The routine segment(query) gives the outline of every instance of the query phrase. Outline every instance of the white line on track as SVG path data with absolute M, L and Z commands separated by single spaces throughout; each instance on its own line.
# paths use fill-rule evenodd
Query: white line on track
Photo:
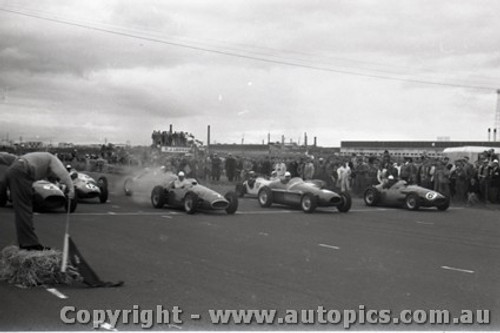
M 162 215 L 163 218 L 171 219 L 174 217 L 166 215 Z
M 434 223 L 430 222 L 416 221 L 417 224 L 430 225 L 434 225 Z
M 331 249 L 338 250 L 340 249 L 340 247 L 332 245 L 324 244 L 320 244 L 322 243 L 318 244 L 318 246 Z
M 57 297 L 61 299 L 66 299 L 69 298 L 65 295 L 61 293 L 61 292 L 54 288 L 46 288 L 47 291 Z
M 458 268 L 447 266 L 441 266 L 442 269 L 456 271 L 466 273 L 472 274 L 476 272 L 473 272 L 475 271 L 469 270 Z
M 168 327 L 171 328 L 175 328 L 179 330 L 182 330 L 182 327 L 178 326 L 174 324 L 168 324 Z

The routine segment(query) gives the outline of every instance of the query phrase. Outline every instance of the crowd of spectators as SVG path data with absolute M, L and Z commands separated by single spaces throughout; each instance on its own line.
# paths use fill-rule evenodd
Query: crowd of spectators
M 221 157 L 216 153 L 205 156 L 196 157 L 190 154 L 182 157 L 166 157 L 158 162 L 173 172 L 184 171 L 187 177 L 193 177 L 202 180 L 215 182 L 226 181 L 233 183 L 243 181 L 251 170 L 262 176 L 283 176 L 286 171 L 290 172 L 293 177 L 300 177 L 306 180 L 313 179 L 320 179 L 324 181 L 327 187 L 339 191 L 346 191 L 361 197 L 368 186 L 381 184 L 389 176 L 445 194 L 456 204 L 465 204 L 477 201 L 496 203 L 500 203 L 500 173 L 498 157 L 493 151 L 486 151 L 480 155 L 478 161 L 470 161 L 467 156 L 451 162 L 448 157 L 432 158 L 424 154 L 416 158 L 406 157 L 401 160 L 397 160 L 387 151 L 379 156 L 363 156 L 353 155 L 348 157 L 338 156 L 314 156 L 306 155 L 286 158 L 266 156 L 249 158 L 227 154 Z
M 338 191 L 346 191 L 361 197 L 368 186 L 382 183 L 385 178 L 391 176 L 397 179 L 405 180 L 408 184 L 414 184 L 437 191 L 450 197 L 455 204 L 468 204 L 476 202 L 500 204 L 500 171 L 498 157 L 494 150 L 484 151 L 477 160 L 470 161 L 467 155 L 452 162 L 446 157 L 435 158 L 427 156 L 425 153 L 418 157 L 395 158 L 387 151 L 379 155 L 357 155 L 345 156 L 333 155 L 325 156 L 299 155 L 291 157 L 274 157 L 267 155 L 257 157 L 235 156 L 229 153 L 225 154 L 197 152 L 183 155 L 162 153 L 159 149 L 152 147 L 136 151 L 111 145 L 103 145 L 100 149 L 92 151 L 71 150 L 54 152 L 64 163 L 72 164 L 75 168 L 90 171 L 105 172 L 125 166 L 141 167 L 154 166 L 164 166 L 168 170 L 174 172 L 183 171 L 187 176 L 210 182 L 227 182 L 232 183 L 244 181 L 251 170 L 258 175 L 266 177 L 273 175 L 278 177 L 283 176 L 286 171 L 290 172 L 292 177 L 300 177 L 305 180 L 314 179 L 323 180 L 328 188 Z

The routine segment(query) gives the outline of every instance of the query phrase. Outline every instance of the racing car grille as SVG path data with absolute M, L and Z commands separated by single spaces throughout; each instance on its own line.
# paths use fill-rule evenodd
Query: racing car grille
M 333 197 L 330 201 L 332 204 L 337 205 L 335 204 L 340 204 L 342 200 L 342 199 L 338 197 Z
M 228 207 L 228 203 L 225 201 L 216 201 L 211 203 L 212 207 L 212 208 L 217 209 L 224 209 Z
M 66 201 L 63 197 L 59 196 L 50 196 L 44 199 L 43 205 L 48 209 L 54 209 L 60 207 L 64 207 Z

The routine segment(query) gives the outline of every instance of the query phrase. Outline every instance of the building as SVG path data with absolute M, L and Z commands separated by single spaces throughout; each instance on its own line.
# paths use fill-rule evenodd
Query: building
M 443 150 L 446 148 L 470 146 L 498 147 L 498 151 L 500 151 L 500 142 L 482 141 L 341 141 L 340 154 L 343 156 L 349 156 L 353 154 L 370 156 L 371 155 L 381 155 L 386 149 L 392 156 L 402 158 L 406 156 L 411 157 L 415 157 L 420 156 L 424 153 L 431 157 L 438 157 L 442 156 Z

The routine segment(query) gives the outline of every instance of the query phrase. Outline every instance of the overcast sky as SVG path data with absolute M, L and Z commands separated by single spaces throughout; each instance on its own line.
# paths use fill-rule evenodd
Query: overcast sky
M 106 140 L 113 143 L 150 144 L 152 130 L 167 130 L 171 123 L 175 130 L 189 131 L 205 142 L 207 124 L 212 127 L 212 142 L 234 143 L 262 143 L 270 131 L 272 140 L 303 141 L 304 131 L 324 146 L 338 146 L 342 140 L 434 140 L 445 135 L 454 140 L 487 140 L 487 128 L 494 126 L 497 97 L 496 90 L 500 85 L 500 0 L 412 0 L 215 0 L 105 0 L 44 0 L 30 1 L 0 0 L 0 139 L 42 140 L 47 142 L 102 143 Z

